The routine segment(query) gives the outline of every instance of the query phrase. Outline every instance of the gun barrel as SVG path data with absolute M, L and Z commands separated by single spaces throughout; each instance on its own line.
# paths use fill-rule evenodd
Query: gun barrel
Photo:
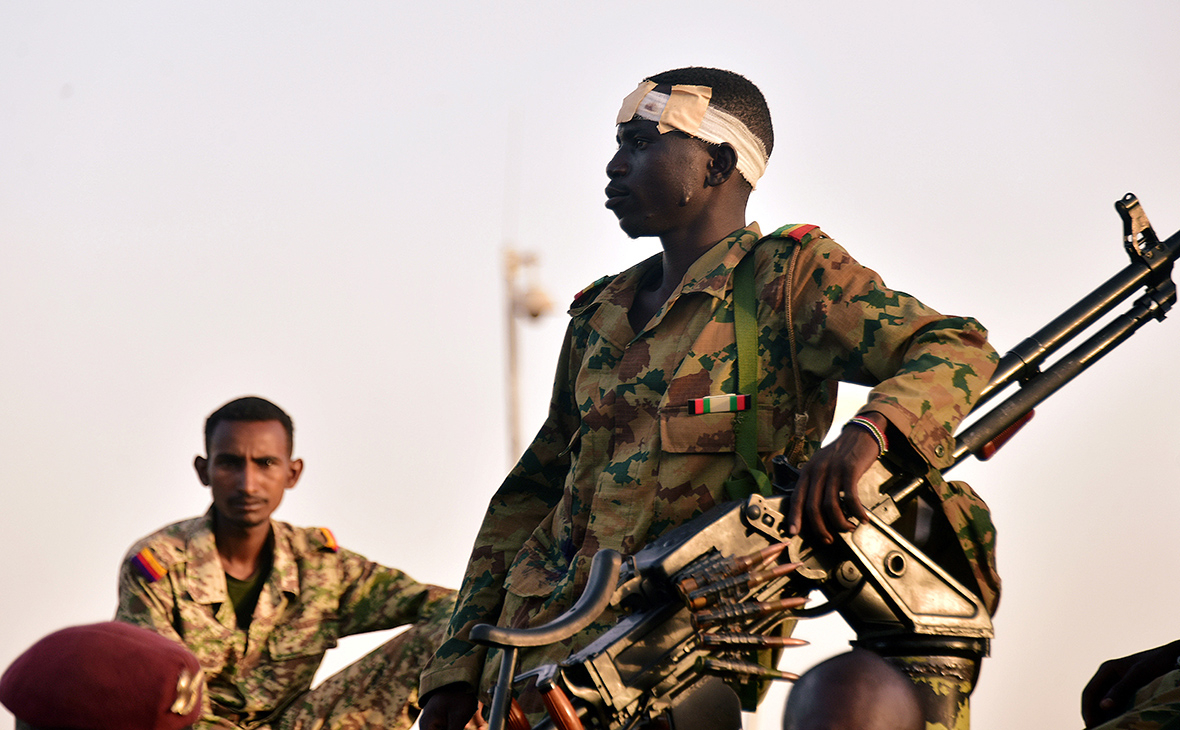
M 1037 372 L 1041 364 L 1058 349 L 1141 288 L 1156 285 L 1170 277 L 1172 264 L 1180 251 L 1180 231 L 1166 240 L 1153 246 L 1139 257 L 1134 257 L 1126 267 L 1056 318 L 1019 344 L 1002 357 L 991 380 L 980 393 L 977 408 L 1011 383 L 1025 380 Z
M 992 395 L 1014 380 L 1021 380 L 1022 387 L 1018 392 L 991 409 L 956 436 L 956 449 L 952 457 L 956 464 L 969 454 L 977 454 L 986 444 L 1075 377 L 1128 338 L 1150 319 L 1161 319 L 1176 300 L 1176 288 L 1170 277 L 1172 263 L 1180 250 L 1180 231 L 1158 245 L 1166 252 L 1154 254 L 1155 263 L 1149 268 L 1135 262 L 1005 356 L 988 386 L 983 392 L 987 396 Z M 1138 288 L 1147 286 L 1148 290 L 1127 312 L 1115 318 L 1081 345 L 1042 372 L 1037 369 L 1043 359 Z M 1050 342 L 1052 346 L 1034 344 L 1039 342 Z M 1034 346 L 1040 348 L 1034 353 L 1029 352 Z

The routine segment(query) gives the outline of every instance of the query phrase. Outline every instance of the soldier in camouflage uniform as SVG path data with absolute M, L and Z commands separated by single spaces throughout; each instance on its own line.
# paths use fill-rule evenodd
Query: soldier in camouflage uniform
M 1082 693 L 1082 714 L 1087 727 L 1093 730 L 1180 730 L 1180 640 L 1152 649 L 1103 663 Z
M 117 619 L 145 627 L 186 646 L 200 661 L 206 683 L 199 728 L 353 729 L 362 727 L 409 729 L 417 715 L 417 675 L 440 640 L 454 604 L 453 590 L 415 582 L 409 576 L 339 547 L 327 528 L 300 528 L 270 519 L 286 490 L 296 486 L 303 461 L 291 458 L 293 430 L 289 416 L 275 405 L 258 397 L 232 401 L 210 416 L 206 424 L 207 457 L 196 457 L 195 466 L 201 481 L 212 490 L 213 504 L 204 516 L 175 523 L 134 544 L 121 568 Z M 338 637 L 408 625 L 412 627 L 310 692 L 309 687 L 326 651 L 336 645 Z
M 608 547 L 630 555 L 667 531 L 730 499 L 724 485 L 740 466 L 735 449 L 735 406 L 711 408 L 737 394 L 733 272 L 743 257 L 754 257 L 759 361 L 756 451 L 766 463 L 780 453 L 804 465 L 789 516 L 793 531 L 829 543 L 832 531 L 854 528 L 847 515 L 865 518 L 853 485 L 887 447 L 901 458 L 934 468 L 950 465 L 954 431 L 994 369 L 998 357 L 974 319 L 943 316 L 907 294 L 891 290 L 816 226 L 789 225 L 765 236 L 744 218 L 746 201 L 774 143 L 769 114 L 758 88 L 737 74 L 711 69 L 683 69 L 654 76 L 626 100 L 618 119 L 618 151 L 608 165 L 607 204 L 629 237 L 659 236 L 663 252 L 614 277 L 598 281 L 575 299 L 556 375 L 549 416 L 533 442 L 493 497 L 472 553 L 447 638 L 422 676 L 423 730 L 456 730 L 495 680 L 497 657 L 466 640 L 471 626 L 484 622 L 520 628 L 545 624 L 568 609 L 583 589 L 593 554 Z M 963 485 L 955 485 L 954 512 L 977 521 L 961 525 L 983 552 L 976 574 L 992 579 L 991 532 L 982 503 Z M 858 422 L 823 449 L 819 445 L 832 422 L 839 380 L 874 386 Z M 609 608 L 597 622 L 561 645 L 521 651 L 521 670 L 566 657 L 613 625 L 618 615 Z M 528 713 L 541 709 L 534 692 L 519 697 Z

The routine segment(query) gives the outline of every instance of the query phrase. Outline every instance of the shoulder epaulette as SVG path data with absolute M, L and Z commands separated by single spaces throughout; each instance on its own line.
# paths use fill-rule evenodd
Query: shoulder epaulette
M 576 294 L 570 306 L 572 308 L 577 306 L 594 291 L 615 277 L 608 275 L 598 279 L 580 291 Z
M 131 559 L 131 563 L 144 579 L 150 583 L 154 583 L 167 574 L 167 569 L 164 567 L 150 548 L 146 547 L 141 550 Z
M 790 224 L 782 227 L 776 230 L 772 235 L 786 238 L 790 238 L 803 243 L 806 236 L 818 228 L 818 226 L 809 224 Z
M 314 534 L 319 537 L 322 541 L 320 546 L 332 552 L 339 552 L 339 546 L 331 530 L 325 527 L 318 527 L 313 530 Z

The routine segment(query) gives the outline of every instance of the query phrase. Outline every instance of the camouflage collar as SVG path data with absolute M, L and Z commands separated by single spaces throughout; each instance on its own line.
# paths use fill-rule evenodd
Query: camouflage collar
M 188 592 L 196 603 L 204 604 L 223 603 L 229 602 L 224 573 L 217 550 L 213 528 L 213 507 L 210 507 L 192 533 L 188 535 L 184 552 L 188 559 L 186 573 Z
M 274 537 L 274 554 L 270 582 L 278 587 L 281 592 L 298 596 L 300 592 L 299 588 L 298 569 L 296 564 L 294 548 L 291 541 L 293 531 L 288 524 L 272 521 L 272 533 Z
M 226 586 L 225 575 L 217 550 L 213 527 L 213 507 L 209 508 L 203 517 L 196 521 L 196 527 L 187 537 L 186 545 L 188 590 L 194 601 L 201 604 L 227 603 L 229 599 Z M 299 585 L 289 525 L 272 520 L 271 526 L 274 537 L 274 553 L 271 573 L 267 583 L 276 586 L 281 593 L 299 594 Z
M 588 297 L 571 310 L 571 314 L 580 313 L 596 305 L 608 302 L 617 303 L 629 303 L 633 300 L 634 292 L 653 267 L 659 265 L 662 255 L 657 253 L 623 272 L 615 276 L 592 297 Z
M 693 292 L 704 292 L 720 298 L 725 297 L 729 288 L 733 269 L 744 256 L 762 237 L 758 223 L 753 223 L 728 235 L 703 254 L 688 270 L 677 295 Z M 584 292 L 593 295 L 576 299 L 569 312 L 573 316 L 604 302 L 629 303 L 633 300 L 634 292 L 655 267 L 660 264 L 662 254 L 656 254 L 610 279 L 596 292 L 592 291 L 605 280 L 599 280 Z
M 690 267 L 680 288 L 680 295 L 695 292 L 706 293 L 723 300 L 731 288 L 732 273 L 735 267 L 762 237 L 759 225 L 754 221 L 748 226 L 732 233 L 704 254 Z

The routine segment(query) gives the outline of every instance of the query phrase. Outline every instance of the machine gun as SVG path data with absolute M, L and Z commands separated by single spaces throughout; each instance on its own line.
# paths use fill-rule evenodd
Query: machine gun
M 775 485 L 784 493 L 726 503 L 669 532 L 624 561 L 618 553 L 605 549 L 595 556 L 584 594 L 567 613 L 545 626 L 516 630 L 481 624 L 471 629 L 471 640 L 503 651 L 490 717 L 490 730 L 529 730 L 529 723 L 510 700 L 519 649 L 556 643 L 583 630 L 610 605 L 625 612 L 613 628 L 557 665 L 544 665 L 518 678 L 535 680 L 550 715 L 535 728 L 630 730 L 650 724 L 681 730 L 740 727 L 738 687 L 748 698 L 761 681 L 797 678 L 755 661 L 754 652 L 807 643 L 782 636 L 783 623 L 836 610 L 857 633 L 857 644 L 894 657 L 923 657 L 912 674 L 943 685 L 923 697 L 928 720 L 955 727 L 993 632 L 982 598 L 924 552 L 918 538 L 897 528 L 902 515 L 920 506 L 931 487 L 931 474 L 915 474 L 885 454 L 856 486 L 870 519 L 826 546 L 787 536 L 785 515 L 790 502 L 791 469 L 779 458 L 775 463 Z M 1034 407 L 1133 334 L 1150 319 L 1163 319 L 1177 297 L 1171 269 L 1180 249 L 1180 231 L 1160 243 L 1135 195 L 1129 193 L 1114 204 L 1124 223 L 1124 244 L 1132 262 L 1127 267 L 1005 355 L 977 401 L 975 420 L 956 437 L 955 465 L 971 454 L 986 460 L 1031 417 Z M 1144 294 L 1075 349 L 1044 368 L 1047 358 L 1141 289 Z M 980 407 L 1013 383 L 1021 389 L 999 404 L 980 411 Z M 813 590 L 828 599 L 819 609 L 804 606 Z

